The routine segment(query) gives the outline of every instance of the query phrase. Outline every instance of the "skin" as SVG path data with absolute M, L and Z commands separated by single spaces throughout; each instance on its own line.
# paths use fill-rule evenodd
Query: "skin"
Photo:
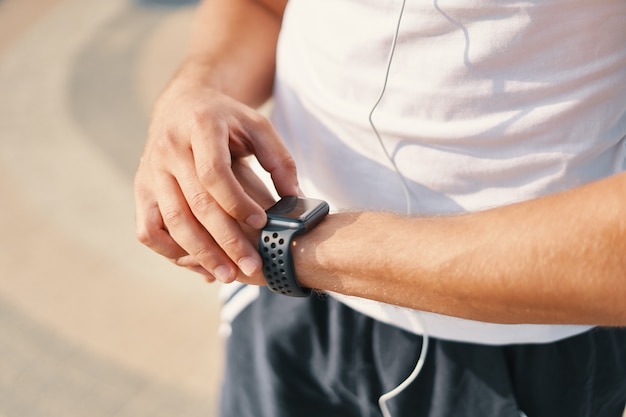
M 215 277 L 224 282 L 232 282 L 240 271 L 251 276 L 259 273 L 261 262 L 255 246 L 249 242 L 238 222 L 260 229 L 266 222 L 264 208 L 247 193 L 234 174 L 233 166 L 253 154 L 272 176 L 277 191 L 282 195 L 298 194 L 295 164 L 268 120 L 252 109 L 270 97 L 273 82 L 276 43 L 285 2 L 214 0 L 200 4 L 187 57 L 155 105 L 146 145 L 135 179 L 137 233 L 139 240 L 160 254 L 183 266 L 204 274 L 210 281 Z
M 331 214 L 311 232 L 296 239 L 293 252 L 298 278 L 303 286 L 377 300 L 401 306 L 477 320 L 502 323 L 560 323 L 626 326 L 626 174 L 619 174 L 571 190 L 525 202 L 464 215 L 432 218 L 406 217 L 380 212 L 350 212 Z M 263 210 L 273 204 L 273 197 L 248 166 L 247 158 L 255 156 L 271 176 L 279 195 L 300 195 L 295 164 L 268 120 L 253 109 L 270 97 L 274 73 L 276 42 L 286 1 L 208 0 L 200 5 L 187 57 L 155 105 L 151 127 L 135 180 L 137 235 L 141 242 L 179 265 L 203 274 L 208 281 L 243 282 L 265 286 L 256 246 L 258 231 L 267 221 Z

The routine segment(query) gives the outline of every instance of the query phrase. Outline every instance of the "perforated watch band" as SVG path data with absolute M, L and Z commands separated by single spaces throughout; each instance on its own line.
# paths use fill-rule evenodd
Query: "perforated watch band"
M 299 297 L 307 297 L 310 293 L 310 289 L 301 287 L 297 281 L 291 252 L 291 246 L 293 238 L 302 231 L 295 229 L 276 228 L 268 227 L 261 231 L 260 239 L 261 253 L 263 264 L 263 272 L 269 289 L 274 292 L 288 296 Z

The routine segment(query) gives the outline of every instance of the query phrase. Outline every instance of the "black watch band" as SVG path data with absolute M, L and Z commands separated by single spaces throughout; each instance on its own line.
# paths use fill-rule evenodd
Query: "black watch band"
M 305 297 L 309 295 L 311 290 L 300 286 L 295 276 L 295 270 L 291 252 L 291 246 L 293 238 L 298 234 L 304 232 L 302 230 L 276 227 L 269 226 L 262 230 L 260 235 L 261 253 L 263 264 L 263 272 L 269 289 L 274 292 L 288 296 L 299 297 Z

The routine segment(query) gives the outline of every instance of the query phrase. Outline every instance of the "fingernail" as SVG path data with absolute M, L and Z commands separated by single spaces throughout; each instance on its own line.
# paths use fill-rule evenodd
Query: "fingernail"
M 223 266 L 218 266 L 214 271 L 214 276 L 220 281 L 224 283 L 229 282 L 230 280 L 231 275 L 231 271 L 229 267 L 222 265 Z
M 251 276 L 260 268 L 260 264 L 257 259 L 250 257 L 244 257 L 239 260 L 238 265 L 241 271 L 247 276 Z
M 265 218 L 262 216 L 257 214 L 253 214 L 246 219 L 246 223 L 250 226 L 256 229 L 260 229 L 264 227 L 265 225 Z

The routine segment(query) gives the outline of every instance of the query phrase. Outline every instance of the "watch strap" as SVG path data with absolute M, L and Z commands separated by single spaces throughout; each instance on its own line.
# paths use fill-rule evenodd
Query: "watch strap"
M 291 252 L 291 245 L 294 237 L 303 231 L 296 229 L 292 229 L 268 227 L 261 231 L 259 244 L 261 249 L 260 251 L 263 262 L 263 272 L 269 289 L 274 292 L 288 296 L 299 297 L 306 297 L 311 293 L 310 289 L 301 287 L 296 278 L 294 265 Z

